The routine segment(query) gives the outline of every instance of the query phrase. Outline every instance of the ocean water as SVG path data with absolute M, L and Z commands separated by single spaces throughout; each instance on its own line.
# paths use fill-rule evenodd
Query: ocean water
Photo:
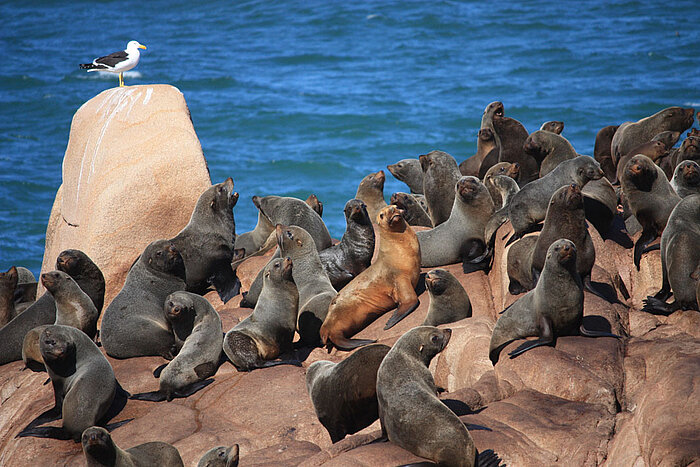
M 78 64 L 120 49 L 133 38 L 148 46 L 138 67 L 126 76 L 127 84 L 169 83 L 183 91 L 215 183 L 231 175 L 241 196 L 235 211 L 238 233 L 253 229 L 257 217 L 250 196 L 276 194 L 305 198 L 314 192 L 324 204 L 324 218 L 333 236 L 340 238 L 345 227 L 342 209 L 363 176 L 398 160 L 442 148 L 460 161 L 474 153 L 482 109 L 491 101 L 502 100 L 507 114 L 534 131 L 546 120 L 565 121 L 564 133 L 580 154 L 592 154 L 595 134 L 602 126 L 635 120 L 672 105 L 700 106 L 698 4 L 692 1 L 660 2 L 623 1 L 555 2 L 435 2 L 217 1 L 201 6 L 185 1 L 121 1 L 89 2 L 16 1 L 0 3 L 0 43 L 2 47 L 0 74 L 0 271 L 21 264 L 38 273 L 43 255 L 45 229 L 54 196 L 61 181 L 61 166 L 73 114 L 82 103 L 117 83 L 116 76 L 79 71 Z M 406 189 L 388 173 L 385 195 Z

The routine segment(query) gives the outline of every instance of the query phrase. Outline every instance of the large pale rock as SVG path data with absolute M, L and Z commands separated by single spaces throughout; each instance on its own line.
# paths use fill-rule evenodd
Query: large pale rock
M 53 270 L 57 255 L 65 248 L 82 249 L 101 268 L 106 280 L 105 307 L 123 285 L 127 270 L 147 244 L 157 239 L 174 237 L 187 223 L 198 197 L 211 183 L 207 166 L 184 97 L 180 91 L 170 85 L 141 85 L 108 89 L 84 104 L 75 113 L 71 126 L 70 136 L 63 162 L 63 182 L 57 193 L 48 224 L 42 271 Z

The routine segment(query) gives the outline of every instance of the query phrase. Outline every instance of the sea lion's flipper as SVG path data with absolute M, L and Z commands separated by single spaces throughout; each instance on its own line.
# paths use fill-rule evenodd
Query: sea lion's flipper
M 608 337 L 621 338 L 621 336 L 611 333 L 603 331 L 591 330 L 585 328 L 582 323 L 579 329 L 581 335 L 587 337 Z
M 526 290 L 517 280 L 511 278 L 509 282 L 508 290 L 511 295 L 516 295 L 521 294 L 527 292 L 527 288 Z
M 491 267 L 493 258 L 493 250 L 479 241 L 474 243 L 468 255 L 463 258 L 462 268 L 465 275 L 476 271 L 485 271 L 487 274 Z M 483 253 L 475 258 L 470 259 L 473 252 L 478 251 L 476 245 L 483 247 Z
M 538 325 L 539 338 L 535 340 L 526 341 L 515 349 L 509 353 L 510 358 L 512 359 L 521 354 L 536 347 L 548 345 L 549 346 L 554 344 L 554 338 L 551 319 L 544 316 L 539 316 Z
M 160 376 L 163 370 L 168 364 L 169 363 L 165 363 L 161 365 L 154 369 L 153 374 L 154 377 L 156 378 L 160 378 Z
M 506 464 L 501 464 L 502 460 L 500 458 L 491 448 L 482 452 L 477 452 L 476 467 L 499 467 Z
M 347 351 L 367 345 L 371 344 L 376 343 L 376 340 L 362 339 L 350 339 L 343 337 L 333 337 L 332 345 L 341 350 Z M 331 344 L 330 339 L 328 344 Z
M 264 368 L 276 366 L 281 365 L 291 365 L 299 367 L 303 366 L 301 361 L 297 360 L 270 360 L 272 361 L 267 361 L 263 362 L 260 366 L 260 368 Z
M 51 382 L 51 378 L 50 377 L 46 379 L 42 385 L 46 385 Z
M 614 277 L 613 278 L 613 282 L 615 286 L 625 300 L 629 300 L 630 296 L 630 295 L 619 273 L 616 273 Z
M 240 280 L 229 264 L 225 264 L 220 266 L 208 280 L 208 282 L 214 286 L 221 300 L 225 303 L 235 296 L 239 294 L 241 285 Z
M 385 325 L 384 330 L 388 330 L 407 316 L 419 306 L 420 302 L 416 297 L 415 302 L 411 303 L 400 303 L 394 312 Z
M 503 314 L 504 313 L 509 309 L 512 307 L 515 302 L 513 302 L 500 312 L 499 313 L 499 314 Z
M 133 418 L 129 418 L 121 421 L 110 424 L 105 425 L 104 428 L 109 432 L 111 432 L 116 429 L 128 423 L 133 420 L 135 420 Z
M 660 250 L 660 243 L 655 243 L 657 244 L 650 245 L 644 248 L 644 249 L 642 252 L 642 254 L 652 251 Z
M 131 395 L 130 399 L 135 400 L 139 400 L 155 402 L 161 402 L 166 400 L 166 394 L 159 390 L 157 391 L 153 391 L 149 392 L 139 393 Z
M 23 431 L 25 431 L 31 428 L 50 422 L 61 419 L 62 417 L 62 410 L 56 406 L 54 406 L 38 416 L 33 420 L 25 427 Z
M 607 294 L 592 283 L 590 274 L 583 277 L 583 282 L 585 289 L 597 296 L 605 300 L 610 303 L 621 303 L 616 296 L 612 296 Z M 606 288 L 610 288 L 610 287 L 606 285 Z
M 523 234 L 519 234 L 513 233 L 504 246 L 508 246 L 514 242 L 522 238 Z
M 655 232 L 651 232 L 647 229 L 645 229 L 640 237 L 637 241 L 634 246 L 634 264 L 639 272 L 640 266 L 641 257 L 645 249 L 650 242 L 654 240 L 656 236 Z
M 214 378 L 210 378 L 205 380 L 196 382 L 182 388 L 174 392 L 171 396 L 169 400 L 172 400 L 172 398 L 185 398 L 190 396 L 214 382 Z
M 670 304 L 667 303 L 663 300 L 650 296 L 643 300 L 644 305 L 642 311 L 653 314 L 658 315 L 669 315 L 678 309 L 676 301 L 675 301 Z
M 62 427 L 35 427 L 33 428 L 25 429 L 15 436 L 17 437 L 15 438 L 28 437 L 49 438 L 53 439 L 64 440 L 69 440 L 74 438 Z

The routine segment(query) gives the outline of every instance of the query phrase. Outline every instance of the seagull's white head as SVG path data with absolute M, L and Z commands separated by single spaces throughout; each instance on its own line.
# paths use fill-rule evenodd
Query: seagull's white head
M 146 46 L 139 43 L 138 41 L 132 40 L 127 45 L 127 50 L 146 49 Z

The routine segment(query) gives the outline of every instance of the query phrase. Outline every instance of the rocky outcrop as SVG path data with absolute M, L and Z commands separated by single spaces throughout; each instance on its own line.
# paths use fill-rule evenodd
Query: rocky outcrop
M 127 270 L 146 245 L 156 239 L 173 237 L 186 225 L 199 195 L 211 184 L 208 170 L 183 94 L 174 87 L 166 85 L 141 85 L 109 89 L 85 103 L 75 114 L 71 126 L 70 136 L 63 162 L 63 181 L 57 192 L 47 228 L 42 272 L 54 269 L 56 257 L 65 248 L 83 249 L 101 269 L 107 282 L 105 307 L 123 285 Z

